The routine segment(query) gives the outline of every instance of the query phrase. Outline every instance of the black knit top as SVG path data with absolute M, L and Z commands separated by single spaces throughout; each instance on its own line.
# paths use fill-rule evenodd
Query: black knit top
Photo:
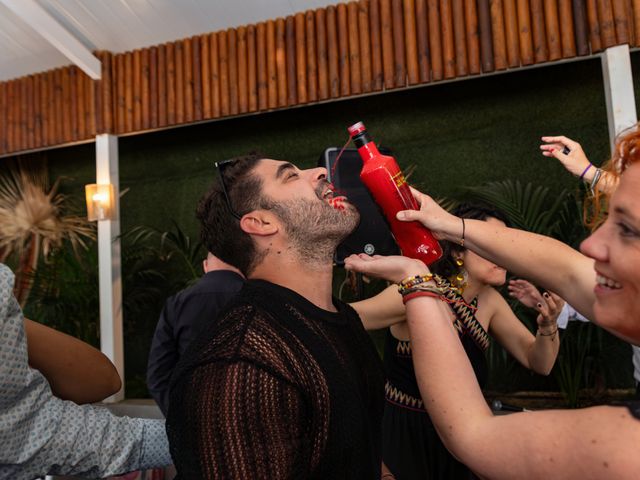
M 331 478 L 368 479 L 379 478 L 381 461 L 381 422 L 384 400 L 384 377 L 380 360 L 356 312 L 347 305 L 334 299 L 338 314 L 322 310 L 291 290 L 263 281 L 248 281 L 238 297 L 186 352 L 174 375 L 167 424 L 172 456 L 181 479 L 238 479 Z

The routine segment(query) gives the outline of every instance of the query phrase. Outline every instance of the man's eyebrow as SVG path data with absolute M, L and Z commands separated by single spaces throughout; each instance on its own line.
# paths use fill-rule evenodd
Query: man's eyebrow
M 276 172 L 276 179 L 278 179 L 288 170 L 297 168 L 292 164 L 293 163 L 288 162 L 281 164 L 278 168 Z

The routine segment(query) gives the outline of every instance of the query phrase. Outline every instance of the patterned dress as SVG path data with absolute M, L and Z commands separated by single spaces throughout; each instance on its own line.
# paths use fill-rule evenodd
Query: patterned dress
M 476 478 L 466 466 L 459 462 L 450 454 L 442 443 L 424 407 L 418 387 L 412 360 L 411 342 L 396 339 L 389 331 L 386 338 L 384 362 L 387 375 L 385 389 L 386 402 L 383 420 L 383 460 L 397 480 L 429 479 L 458 480 Z M 486 383 L 488 370 L 485 352 L 488 347 L 490 339 L 487 333 L 475 317 L 476 299 L 468 306 L 458 294 L 451 294 L 452 303 L 450 305 L 456 317 L 455 325 L 481 387 Z

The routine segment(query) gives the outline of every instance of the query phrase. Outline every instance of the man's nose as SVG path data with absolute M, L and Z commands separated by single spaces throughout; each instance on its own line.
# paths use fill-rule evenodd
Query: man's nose
M 318 168 L 310 169 L 309 171 L 309 175 L 312 182 L 316 182 L 327 179 L 327 172 L 326 168 L 322 167 L 316 167 Z

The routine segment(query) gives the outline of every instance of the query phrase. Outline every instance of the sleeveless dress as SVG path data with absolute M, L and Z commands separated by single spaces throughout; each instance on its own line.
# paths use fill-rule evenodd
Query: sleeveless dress
M 384 462 L 397 480 L 430 479 L 462 480 L 476 478 L 468 468 L 453 457 L 442 443 L 423 405 L 417 383 L 413 366 L 410 342 L 398 340 L 388 331 L 385 343 L 384 361 L 387 378 L 385 389 L 386 401 L 382 425 L 383 437 L 382 445 Z M 489 336 L 475 317 L 476 299 L 470 305 L 456 310 L 452 304 L 460 338 L 481 387 L 486 384 L 488 369 L 485 351 L 489 343 Z

